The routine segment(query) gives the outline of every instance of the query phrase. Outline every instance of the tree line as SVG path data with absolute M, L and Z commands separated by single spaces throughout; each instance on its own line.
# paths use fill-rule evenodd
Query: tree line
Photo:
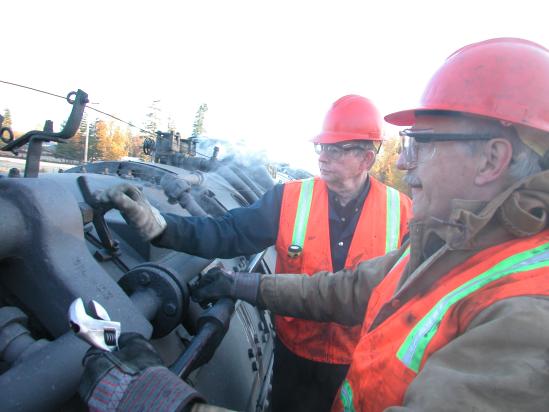
M 75 135 L 71 138 L 56 144 L 51 152 L 57 158 L 81 162 L 103 160 L 118 160 L 125 156 L 140 158 L 146 161 L 147 157 L 142 149 L 145 138 L 155 136 L 160 124 L 160 113 L 159 100 L 154 100 L 148 108 L 143 126 L 137 133 L 133 133 L 131 127 L 122 127 L 118 121 L 106 121 L 98 118 L 92 121 L 88 121 L 88 111 L 85 111 L 79 128 Z M 205 134 L 204 119 L 208 106 L 204 103 L 198 107 L 193 124 L 192 136 L 196 137 Z M 12 122 L 10 110 L 5 108 L 3 126 L 12 127 Z M 168 131 L 176 131 L 176 125 L 172 119 L 168 117 L 167 124 Z M 14 131 L 15 138 L 19 137 L 22 133 Z M 61 130 L 65 125 L 65 121 L 61 125 Z
M 114 121 L 108 121 L 97 119 L 89 123 L 85 114 L 78 130 L 72 138 L 57 144 L 54 151 L 56 157 L 72 160 L 85 161 L 86 139 L 88 143 L 87 148 L 87 161 L 108 160 L 117 160 L 125 156 L 138 157 L 143 157 L 142 146 L 145 136 L 141 134 L 133 134 L 131 129 L 121 127 Z
M 107 121 L 97 118 L 92 121 L 88 121 L 88 111 L 85 111 L 78 130 L 73 137 L 50 146 L 48 151 L 57 158 L 81 162 L 103 160 L 116 160 L 126 156 L 146 159 L 141 147 L 145 138 L 154 136 L 158 128 L 159 108 L 154 101 L 147 114 L 144 129 L 136 133 L 132 133 L 132 128 L 120 126 L 120 122 L 112 121 Z M 10 110 L 6 108 L 3 113 L 3 127 L 12 127 L 12 118 Z M 12 129 L 15 138 L 19 137 L 24 133 Z M 64 126 L 66 122 L 61 123 L 60 131 Z M 172 123 L 169 127 L 176 128 Z M 0 141 L 0 147 L 4 145 Z
M 125 156 L 140 158 L 146 160 L 142 147 L 145 138 L 155 134 L 158 128 L 159 109 L 155 100 L 149 108 L 144 126 L 144 131 L 134 134 L 130 128 L 122 127 L 117 122 L 97 119 L 88 123 L 88 112 L 85 112 L 79 129 L 74 137 L 56 145 L 53 154 L 57 157 L 81 162 L 85 160 L 85 144 L 87 136 L 88 144 L 87 161 L 108 160 L 117 160 Z M 378 154 L 377 159 L 371 171 L 372 175 L 384 183 L 401 191 L 409 194 L 409 189 L 402 179 L 404 173 L 397 169 L 396 164 L 398 156 L 398 138 L 389 138 L 384 141 Z M 198 136 L 205 133 L 204 124 L 205 113 L 208 109 L 207 104 L 202 104 L 197 111 L 193 125 L 192 136 Z M 5 109 L 3 126 L 11 126 L 11 114 L 9 109 Z M 175 130 L 175 126 L 172 121 L 168 121 L 168 130 Z M 14 131 L 16 137 L 21 134 Z

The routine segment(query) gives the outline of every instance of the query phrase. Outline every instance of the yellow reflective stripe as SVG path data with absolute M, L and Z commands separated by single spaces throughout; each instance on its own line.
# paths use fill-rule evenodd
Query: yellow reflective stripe
M 314 184 L 314 178 L 301 180 L 301 187 L 300 192 L 294 225 L 292 240 L 292 244 L 303 247 L 305 235 L 307 227 L 311 204 Z
M 395 250 L 399 247 L 400 231 L 400 199 L 399 192 L 393 188 L 386 186 L 386 237 L 385 254 Z
M 346 378 L 341 387 L 340 394 L 340 400 L 342 404 L 344 412 L 356 412 L 353 403 L 353 392 L 349 382 Z
M 447 294 L 435 304 L 431 310 L 421 319 L 407 336 L 397 353 L 397 357 L 410 369 L 417 373 L 420 367 L 428 345 L 436 334 L 443 318 L 452 306 L 481 288 L 506 276 L 549 266 L 549 242 L 535 248 L 518 253 L 499 262 L 489 269 L 463 284 Z

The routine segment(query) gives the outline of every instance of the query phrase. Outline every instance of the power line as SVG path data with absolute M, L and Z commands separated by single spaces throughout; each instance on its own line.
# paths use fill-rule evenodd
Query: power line
M 46 94 L 66 100 L 66 96 L 62 96 L 52 93 L 48 92 L 38 89 L 27 86 L 22 85 L 6 81 L 0 80 L 1 83 L 3 83 L 19 87 L 27 89 Z
M 131 123 L 126 121 L 106 112 L 100 110 L 96 108 L 86 105 L 87 108 L 112 118 L 129 126 L 137 129 L 142 132 L 156 137 L 156 133 L 150 132 L 152 131 L 145 130 Z M 0 80 L 0 83 L 2 83 L 30 90 L 60 98 L 67 101 L 67 97 L 56 94 L 35 88 L 15 83 L 2 80 Z M 206 158 L 210 156 L 208 156 L 202 153 L 197 152 L 195 153 Z
M 128 125 L 128 126 L 133 127 L 137 129 L 142 132 L 149 134 L 156 137 L 156 134 L 152 132 L 142 129 L 137 126 L 136 126 L 129 122 L 123 120 L 115 116 L 90 106 L 85 106 L 88 108 L 95 111 L 110 117 L 116 120 Z
M 125 124 L 129 126 L 137 129 L 142 132 L 149 134 L 156 137 L 155 133 L 145 130 L 131 123 L 105 112 L 90 106 L 86 104 L 86 107 L 90 109 L 112 118 Z M 19 84 L 11 82 L 0 80 L 0 82 L 22 88 L 27 89 L 52 96 L 63 99 L 63 100 L 67 100 L 66 96 L 62 96 L 54 93 L 49 92 L 35 88 Z

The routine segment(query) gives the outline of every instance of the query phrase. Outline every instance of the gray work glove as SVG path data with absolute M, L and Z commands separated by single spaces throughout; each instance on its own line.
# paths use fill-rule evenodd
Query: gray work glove
M 119 351 L 109 352 L 94 348 L 89 349 L 83 361 L 85 369 L 78 391 L 82 398 L 88 405 L 90 411 L 168 411 L 188 411 L 195 402 L 205 402 L 198 392 L 165 367 L 155 349 L 142 335 L 135 333 L 123 333 L 119 339 Z
M 253 305 L 257 304 L 259 288 L 260 274 L 256 273 L 251 273 L 226 271 L 218 267 L 214 267 L 208 271 L 205 275 L 201 276 L 197 282 L 191 286 L 191 296 L 194 301 L 201 303 L 215 301 L 222 297 L 226 297 L 234 299 L 242 299 Z
M 125 183 L 108 188 L 104 191 L 97 192 L 94 194 L 97 202 L 108 208 L 111 207 L 118 209 L 128 224 L 136 229 L 140 238 L 147 242 L 159 236 L 165 229 L 167 225 L 165 219 L 161 216 L 160 212 L 149 203 L 142 192 L 136 187 L 128 183 Z
M 165 174 L 161 179 L 160 183 L 165 193 L 168 198 L 169 203 L 174 204 L 180 202 L 180 199 L 184 198 L 188 196 L 191 188 L 188 182 L 184 180 Z

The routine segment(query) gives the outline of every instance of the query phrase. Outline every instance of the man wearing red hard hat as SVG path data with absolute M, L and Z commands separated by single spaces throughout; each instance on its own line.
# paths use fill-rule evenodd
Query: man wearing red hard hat
M 387 115 L 386 121 L 411 128 L 403 130 L 398 166 L 407 172 L 406 179 L 412 190 L 414 217 L 410 223 L 410 238 L 401 248 L 386 255 L 360 263 L 357 269 L 337 273 L 319 272 L 312 276 L 301 275 L 223 276 L 218 273 L 205 277 L 194 293 L 196 300 L 223 296 L 244 297 L 235 286 L 245 279 L 247 286 L 245 300 L 281 315 L 362 327 L 349 371 L 331 408 L 335 411 L 546 411 L 549 404 L 549 370 L 548 366 L 549 314 L 549 50 L 530 41 L 503 37 L 469 45 L 452 54 L 433 76 L 417 108 Z M 178 404 L 197 410 L 205 404 L 188 399 Z M 177 388 L 190 390 L 188 385 L 179 382 Z
M 401 132 L 401 151 L 397 163 L 412 191 L 414 216 L 409 223 L 410 238 L 401 248 L 382 257 L 363 262 L 354 270 L 336 273 L 320 272 L 313 275 L 256 275 L 256 292 L 249 301 L 280 315 L 362 327 L 349 371 L 332 406 L 333 411 L 541 411 L 549 407 L 549 327 L 549 50 L 530 41 L 503 37 L 469 45 L 452 54 L 432 77 L 417 108 L 390 114 L 384 118 L 390 123 L 409 127 Z M 225 278 L 211 276 L 194 293 L 197 300 L 215 296 L 240 296 L 221 284 Z
M 321 270 L 332 272 L 355 269 L 358 262 L 388 253 L 400 247 L 407 232 L 407 222 L 411 215 L 411 202 L 409 198 L 368 175 L 382 141 L 382 117 L 371 101 L 358 95 L 348 95 L 336 100 L 326 115 L 322 132 L 312 139 L 319 158 L 320 177 L 288 182 L 274 187 L 250 207 L 234 209 L 221 217 L 182 217 L 168 214 L 160 215 L 141 197 L 133 196 L 139 191 L 128 185 L 116 186 L 100 194 L 99 199 L 120 209 L 129 224 L 135 227 L 145 240 L 152 240 L 153 244 L 208 258 L 251 255 L 275 244 L 277 255 L 276 272 L 312 274 Z M 329 410 L 333 399 L 347 371 L 360 334 L 360 326 L 349 327 L 330 322 L 318 322 L 282 316 L 275 316 L 276 337 L 271 398 L 272 411 L 316 411 Z M 242 275 L 237 289 L 246 296 L 246 289 L 255 294 L 254 274 L 249 274 L 252 283 L 248 284 Z M 168 181 L 163 184 L 172 199 L 177 191 L 177 181 Z

